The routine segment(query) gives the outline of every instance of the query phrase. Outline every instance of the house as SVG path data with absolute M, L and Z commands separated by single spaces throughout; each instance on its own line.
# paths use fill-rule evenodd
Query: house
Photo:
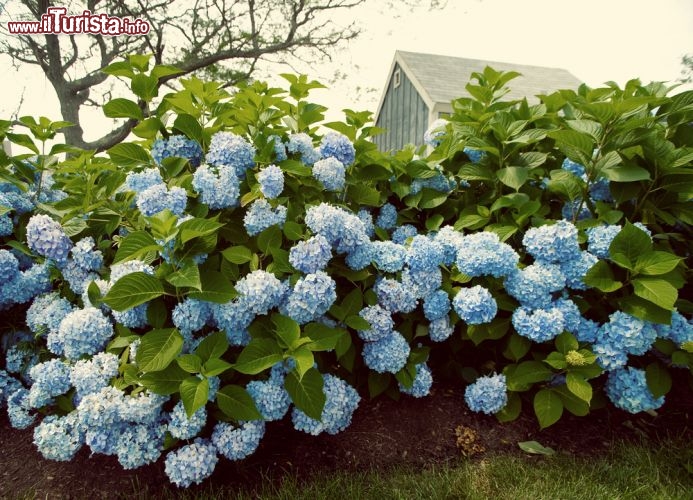
M 526 97 L 531 101 L 537 101 L 535 96 L 566 88 L 576 89 L 582 82 L 564 69 L 541 67 L 410 52 L 396 51 L 388 76 L 387 82 L 375 115 L 376 126 L 386 129 L 384 133 L 375 137 L 375 142 L 382 151 L 401 149 L 406 144 L 422 145 L 424 133 L 432 122 L 453 112 L 451 101 L 469 95 L 465 88 L 473 72 L 482 72 L 487 65 L 498 71 L 516 71 L 523 75 L 509 82 L 510 91 L 505 97 L 509 99 L 519 99 Z

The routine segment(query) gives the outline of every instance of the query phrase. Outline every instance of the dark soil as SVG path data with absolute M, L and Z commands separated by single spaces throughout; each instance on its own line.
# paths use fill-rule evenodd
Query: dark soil
M 291 476 L 305 479 L 334 471 L 386 470 L 394 466 L 418 467 L 447 464 L 496 452 L 521 454 L 517 442 L 535 440 L 562 453 L 578 456 L 599 455 L 610 449 L 616 441 L 631 440 L 692 439 L 693 406 L 689 388 L 669 394 L 665 405 L 656 416 L 645 414 L 631 415 L 612 408 L 598 410 L 587 417 L 578 418 L 568 414 L 553 426 L 541 431 L 529 411 L 513 423 L 499 424 L 495 418 L 470 412 L 464 403 L 462 388 L 434 386 L 431 396 L 421 399 L 406 398 L 396 401 L 385 398 L 362 402 L 354 415 L 352 425 L 341 434 L 312 436 L 294 430 L 289 418 L 268 424 L 266 434 L 257 452 L 244 461 L 236 462 L 221 459 L 212 477 L 200 486 L 191 488 L 190 493 L 207 489 L 209 484 L 224 485 L 251 493 L 262 481 L 281 482 L 282 477 Z M 123 470 L 114 457 L 91 455 L 85 448 L 69 463 L 46 461 L 32 444 L 32 430 L 13 430 L 4 415 L 0 421 L 0 498 L 121 498 L 175 496 L 177 490 L 165 477 L 162 460 L 155 464 L 131 471 Z

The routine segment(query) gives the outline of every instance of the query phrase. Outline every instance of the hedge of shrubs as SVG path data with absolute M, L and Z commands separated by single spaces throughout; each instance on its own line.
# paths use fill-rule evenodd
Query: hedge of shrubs
M 0 135 L 27 153 L 0 157 L 0 301 L 4 358 L 0 379 L 0 397 L 14 428 L 34 427 L 34 443 L 47 459 L 70 460 L 80 448 L 117 457 L 123 468 L 134 468 L 163 458 L 169 480 L 184 488 L 210 476 L 220 456 L 237 461 L 255 452 L 269 422 L 289 417 L 297 430 L 312 434 L 341 432 L 362 400 L 380 396 L 425 397 L 436 378 L 456 381 L 470 409 L 508 421 L 532 407 L 541 428 L 554 424 L 565 411 L 582 416 L 609 403 L 632 413 L 660 408 L 673 383 L 690 384 L 693 346 L 693 304 L 679 292 L 690 285 L 693 208 L 693 91 L 672 95 L 663 84 L 587 87 L 540 96 L 537 104 L 502 99 L 515 73 L 477 72 L 467 87 L 471 97 L 455 100 L 453 115 L 430 126 L 425 145 L 382 154 L 370 139 L 380 131 L 369 124 L 370 113 L 345 110 L 345 122 L 323 123 L 325 108 L 306 100 L 319 83 L 287 74 L 288 91 L 257 82 L 227 92 L 219 83 L 184 78 L 182 90 L 158 97 L 157 79 L 176 69 L 150 65 L 147 56 L 132 56 L 104 70 L 130 82 L 136 100 L 117 98 L 103 106 L 106 116 L 135 120 L 137 140 L 121 143 L 101 154 L 56 143 L 46 152 L 46 144 L 69 123 L 23 117 L 18 123 L 0 122 Z

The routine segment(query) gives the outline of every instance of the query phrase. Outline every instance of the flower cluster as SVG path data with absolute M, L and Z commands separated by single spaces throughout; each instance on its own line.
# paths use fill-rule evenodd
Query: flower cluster
M 470 325 L 476 325 L 491 322 L 496 315 L 497 311 L 497 303 L 489 291 L 480 285 L 469 288 L 463 288 L 457 293 L 452 302 L 453 307 L 460 318 Z
M 309 135 L 305 133 L 290 134 L 286 148 L 289 154 L 299 154 L 302 162 L 306 165 L 311 166 L 321 158 L 321 153 L 313 147 L 313 142 Z
M 269 165 L 258 172 L 257 177 L 260 184 L 260 190 L 265 197 L 269 199 L 277 198 L 281 193 L 284 187 L 284 175 L 280 167 L 273 165 Z
M 216 167 L 203 164 L 194 172 L 192 184 L 193 188 L 201 196 L 201 201 L 207 205 L 210 209 L 217 209 L 232 208 L 238 205 L 240 196 L 239 179 L 235 169 L 229 165 L 223 164 Z
M 355 162 L 355 149 L 351 142 L 347 137 L 340 133 L 330 131 L 322 139 L 319 151 L 323 159 L 334 158 L 343 166 L 349 166 Z
M 337 298 L 336 291 L 336 284 L 332 278 L 323 271 L 318 272 L 306 275 L 298 280 L 289 294 L 286 303 L 281 306 L 280 310 L 300 324 L 304 324 L 314 320 L 326 313 Z
M 165 471 L 170 481 L 180 487 L 186 488 L 193 484 L 198 484 L 211 475 L 218 461 L 217 450 L 213 444 L 206 440 L 198 438 L 194 442 L 169 453 L 165 460 Z
M 431 370 L 424 362 L 420 364 L 416 365 L 416 373 L 411 387 L 405 387 L 400 381 L 399 386 L 400 391 L 414 397 L 419 398 L 427 396 L 430 392 L 433 380 Z
M 324 269 L 327 265 L 332 256 L 330 243 L 321 235 L 319 234 L 304 241 L 298 242 L 290 249 L 289 256 L 289 261 L 294 268 L 306 274 L 310 274 Z
M 355 389 L 334 375 L 324 374 L 323 379 L 324 383 L 323 389 L 326 399 L 322 412 L 320 421 L 313 419 L 297 408 L 292 411 L 292 420 L 295 428 L 312 435 L 317 435 L 323 432 L 330 434 L 336 434 L 344 429 L 350 424 L 352 416 L 360 401 L 360 397 Z
M 60 224 L 46 215 L 38 214 L 31 217 L 26 227 L 26 231 L 27 243 L 32 250 L 45 257 L 60 262 L 64 262 L 67 258 L 73 244 L 62 228 Z
M 232 424 L 224 422 L 217 423 L 214 428 L 211 439 L 219 454 L 230 460 L 240 460 L 252 454 L 257 448 L 265 432 L 265 422 L 261 420 L 242 422 L 238 427 L 234 427 Z
M 278 205 L 274 210 L 266 199 L 261 198 L 254 201 L 249 207 L 243 220 L 247 233 L 251 236 L 256 235 L 268 228 L 275 225 L 282 227 L 286 219 L 287 209 L 284 205 Z
M 664 396 L 657 398 L 654 397 L 648 387 L 645 372 L 639 369 L 631 367 L 619 368 L 610 372 L 605 385 L 605 391 L 610 400 L 615 406 L 630 413 L 638 413 L 644 411 L 653 410 L 661 407 L 664 403 Z
M 331 191 L 343 191 L 345 184 L 345 169 L 344 164 L 334 157 L 328 157 L 318 161 L 313 166 L 312 171 L 313 177 L 321 183 L 326 190 Z
M 507 395 L 506 376 L 502 374 L 497 374 L 490 376 L 484 376 L 479 378 L 472 384 L 467 387 L 465 391 L 465 401 L 471 410 L 477 412 L 482 412 L 486 414 L 494 414 L 503 409 L 507 403 L 508 398 Z
M 228 132 L 218 132 L 212 135 L 208 151 L 205 157 L 205 161 L 210 165 L 220 167 L 223 165 L 231 167 L 235 172 L 238 177 L 242 177 L 248 168 L 251 168 L 256 164 L 254 159 L 256 151 L 253 145 L 241 136 Z
M 258 409 L 266 421 L 281 420 L 288 411 L 291 403 L 289 395 L 283 386 L 283 379 L 270 378 L 268 381 L 252 381 L 247 384 L 246 389 L 249 394 L 253 399 Z
M 173 157 L 186 158 L 194 168 L 200 165 L 203 153 L 201 146 L 197 141 L 190 139 L 183 135 L 173 135 L 166 139 L 157 139 L 153 144 L 151 150 L 152 157 L 159 166 L 165 158 Z

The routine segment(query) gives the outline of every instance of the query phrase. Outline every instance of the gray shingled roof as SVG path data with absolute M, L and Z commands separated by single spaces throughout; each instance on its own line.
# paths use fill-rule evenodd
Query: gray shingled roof
M 506 95 L 505 99 L 518 99 L 552 92 L 559 89 L 576 89 L 582 82 L 566 70 L 558 68 L 551 68 L 471 59 L 411 52 L 397 51 L 411 73 L 426 90 L 433 101 L 440 103 L 448 103 L 457 98 L 470 95 L 465 91 L 465 86 L 470 80 L 472 72 L 482 72 L 487 65 L 498 71 L 517 71 L 523 75 L 509 82 L 510 92 Z

